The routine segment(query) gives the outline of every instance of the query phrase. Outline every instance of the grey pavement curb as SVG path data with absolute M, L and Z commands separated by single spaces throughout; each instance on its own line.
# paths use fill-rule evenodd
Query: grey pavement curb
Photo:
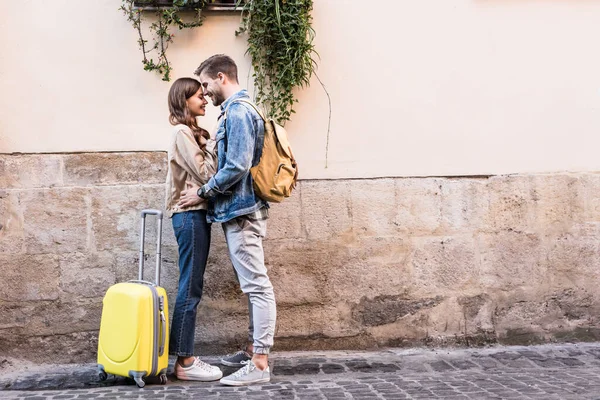
M 600 343 L 554 345 L 497 347 L 470 349 L 389 349 L 370 352 L 296 352 L 274 353 L 271 360 L 273 371 L 272 382 L 265 385 L 237 388 L 225 387 L 216 382 L 207 383 L 178 381 L 171 374 L 167 386 L 150 383 L 141 390 L 124 378 L 112 379 L 102 382 L 97 381 L 96 364 L 70 365 L 44 365 L 13 372 L 5 365 L 0 375 L 0 398 L 33 400 L 44 399 L 54 400 L 91 398 L 106 399 L 176 399 L 199 398 L 224 399 L 468 399 L 600 399 Z M 206 357 L 205 361 L 217 365 L 218 358 Z M 224 368 L 224 373 L 230 373 L 236 369 Z

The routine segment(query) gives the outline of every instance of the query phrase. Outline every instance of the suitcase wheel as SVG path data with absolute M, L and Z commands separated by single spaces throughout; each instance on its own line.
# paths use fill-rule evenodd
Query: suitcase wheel
M 164 375 L 160 375 L 160 383 L 163 385 L 167 384 L 168 380 L 166 374 L 162 374 Z
M 108 376 L 106 372 L 104 371 L 99 371 L 98 376 L 100 381 L 104 381 L 106 380 Z
M 144 380 L 140 377 L 135 377 L 137 378 L 134 378 L 136 384 L 139 388 L 143 388 L 145 385 L 145 384 Z

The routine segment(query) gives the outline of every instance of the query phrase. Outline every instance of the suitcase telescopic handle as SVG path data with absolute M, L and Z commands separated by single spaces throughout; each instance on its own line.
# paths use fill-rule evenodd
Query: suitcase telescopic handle
M 159 356 L 163 356 L 165 349 L 166 339 L 167 331 L 166 333 L 167 323 L 164 308 L 164 298 L 161 296 L 159 300 L 160 319 L 161 329 L 161 339 L 159 349 Z
M 145 224 L 147 215 L 157 215 L 157 227 L 156 262 L 156 266 L 155 285 L 160 286 L 161 255 L 162 233 L 162 228 L 163 212 L 155 209 L 146 209 L 141 211 L 141 225 L 140 246 L 139 269 L 139 280 L 143 281 L 144 259 L 145 226 Z

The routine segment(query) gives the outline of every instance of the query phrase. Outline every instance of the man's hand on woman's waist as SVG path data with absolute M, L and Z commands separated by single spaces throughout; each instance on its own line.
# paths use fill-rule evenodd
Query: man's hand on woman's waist
M 186 189 L 181 192 L 180 200 L 177 205 L 182 208 L 187 207 L 193 206 L 199 204 L 202 200 L 198 195 L 198 191 L 201 187 L 193 183 L 186 182 Z

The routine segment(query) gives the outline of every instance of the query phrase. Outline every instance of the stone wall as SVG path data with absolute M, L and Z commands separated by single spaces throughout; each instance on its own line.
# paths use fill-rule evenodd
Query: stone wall
M 589 173 L 563 173 L 543 175 L 522 175 L 473 178 L 392 178 L 363 180 L 301 181 L 293 197 L 272 208 L 265 251 L 278 302 L 276 349 L 353 349 L 430 344 L 534 343 L 558 340 L 597 340 L 600 336 L 600 260 L 599 256 L 600 218 L 600 175 Z M 103 294 L 111 284 L 137 277 L 139 226 L 139 209 L 164 205 L 165 153 L 137 153 L 0 155 L 0 356 L 55 362 L 94 361 Z M 198 319 L 197 340 L 201 353 L 229 351 L 244 340 L 248 310 L 228 260 L 221 228 L 215 224 L 205 292 Z M 163 284 L 174 301 L 178 276 L 176 243 L 168 219 L 163 234 Z M 149 221 L 148 244 L 155 239 L 153 223 Z M 154 259 L 149 257 L 147 274 L 153 276 Z

